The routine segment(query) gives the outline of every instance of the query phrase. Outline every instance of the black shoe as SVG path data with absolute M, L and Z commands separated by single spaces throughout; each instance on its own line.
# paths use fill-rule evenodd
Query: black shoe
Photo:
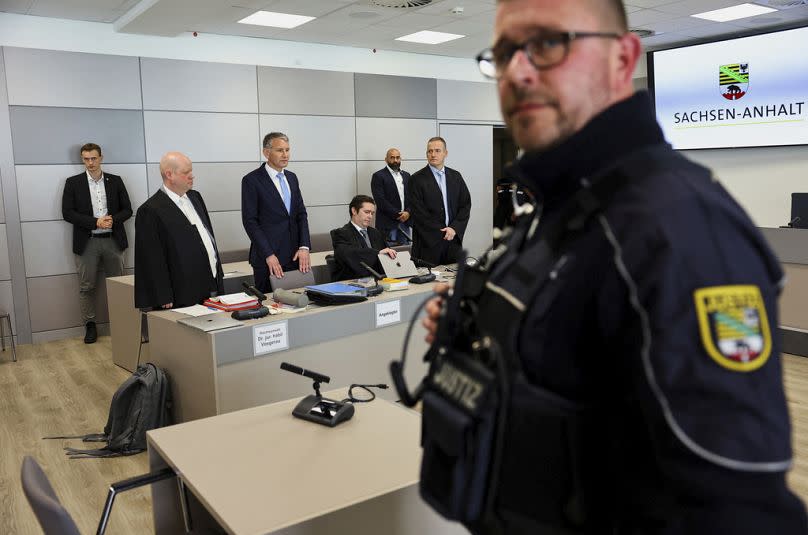
M 95 322 L 86 322 L 86 333 L 84 339 L 84 343 L 87 344 L 95 343 L 97 340 L 97 331 Z

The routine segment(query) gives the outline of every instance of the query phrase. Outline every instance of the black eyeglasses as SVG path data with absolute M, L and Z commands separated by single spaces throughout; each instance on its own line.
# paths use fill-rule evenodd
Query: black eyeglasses
M 511 61 L 515 53 L 520 50 L 524 51 L 531 64 L 538 70 L 545 70 L 561 64 L 568 56 L 571 42 L 577 39 L 596 37 L 600 38 L 619 39 L 623 35 L 612 32 L 579 32 L 573 31 L 567 32 L 543 30 L 521 44 L 502 42 L 493 47 L 483 50 L 476 58 L 481 73 L 488 78 L 493 79 L 500 78 Z

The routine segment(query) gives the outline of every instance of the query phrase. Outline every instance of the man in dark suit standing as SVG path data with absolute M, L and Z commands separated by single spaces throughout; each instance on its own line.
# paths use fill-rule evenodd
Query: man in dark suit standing
M 131 204 L 124 183 L 119 176 L 103 172 L 101 168 L 103 158 L 100 146 L 94 143 L 87 143 L 81 147 L 80 152 L 85 168 L 84 172 L 68 178 L 65 184 L 62 201 L 63 219 L 73 225 L 73 251 L 79 278 L 79 297 L 82 321 L 85 326 L 84 343 L 94 343 L 97 339 L 95 300 L 95 291 L 98 268 L 101 264 L 107 277 L 122 276 L 124 266 L 123 251 L 129 246 L 123 223 L 132 216 Z
M 371 185 L 372 194 L 377 207 L 376 226 L 383 234 L 389 245 L 405 245 L 411 242 L 411 231 L 410 214 L 406 192 L 410 175 L 405 171 L 401 170 L 401 159 L 400 150 L 391 147 L 387 152 L 385 157 L 386 167 L 372 174 Z
M 410 177 L 409 200 L 413 222 L 413 237 L 412 256 L 436 264 L 454 263 L 462 248 L 462 240 L 470 217 L 471 199 L 469 191 L 461 174 L 457 171 L 444 166 L 444 161 L 448 153 L 445 140 L 440 137 L 433 137 L 428 141 L 427 150 L 428 165 L 415 173 Z
M 200 303 L 207 298 L 223 292 L 223 275 L 211 222 L 202 196 L 196 191 L 192 190 L 194 178 L 191 159 L 179 152 L 168 152 L 160 160 L 160 171 L 163 181 L 162 187 L 139 208 L 136 215 L 135 276 L 135 306 L 141 309 L 183 307 Z
M 306 211 L 297 176 L 290 171 L 285 171 L 289 161 L 290 153 L 289 138 L 282 133 L 272 131 L 263 138 L 263 155 L 268 159 L 265 164 L 242 178 L 242 217 L 243 225 L 251 241 L 249 260 L 253 268 L 256 287 L 264 292 L 271 291 L 269 275 L 281 278 L 285 270 L 310 271 L 309 249 L 311 245 Z
M 369 226 L 377 209 L 372 197 L 364 195 L 357 195 L 351 201 L 349 207 L 350 221 L 342 227 L 331 231 L 331 236 L 337 269 L 333 277 L 338 280 L 366 277 L 372 275 L 359 262 L 363 262 L 378 271 L 382 272 L 378 254 L 386 254 L 392 258 L 396 258 L 396 251 L 387 247 L 381 231 Z

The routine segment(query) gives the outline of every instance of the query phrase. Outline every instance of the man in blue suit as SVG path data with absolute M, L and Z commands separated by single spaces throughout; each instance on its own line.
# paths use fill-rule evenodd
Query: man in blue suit
M 311 245 L 306 210 L 301 193 L 297 176 L 290 171 L 285 171 L 289 161 L 290 153 L 289 139 L 284 133 L 272 132 L 263 138 L 263 155 L 268 159 L 265 164 L 242 178 L 242 217 L 243 225 L 251 241 L 249 260 L 253 268 L 256 287 L 264 292 L 270 291 L 270 275 L 281 278 L 286 270 L 297 270 L 306 272 L 310 270 L 309 250 Z
M 400 150 L 390 147 L 385 156 L 386 166 L 372 175 L 371 185 L 372 195 L 377 206 L 376 227 L 384 236 L 389 245 L 405 245 L 411 242 L 411 233 L 409 204 L 406 195 L 410 174 L 405 171 L 401 170 L 401 159 Z

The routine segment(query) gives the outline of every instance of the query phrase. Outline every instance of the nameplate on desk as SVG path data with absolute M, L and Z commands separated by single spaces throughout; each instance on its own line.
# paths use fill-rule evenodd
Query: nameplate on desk
M 266 324 L 258 324 L 253 327 L 254 355 L 255 356 L 289 349 L 288 332 L 288 321 L 283 321 Z
M 380 302 L 375 304 L 376 328 L 381 327 L 401 322 L 401 300 L 394 300 L 392 301 Z

